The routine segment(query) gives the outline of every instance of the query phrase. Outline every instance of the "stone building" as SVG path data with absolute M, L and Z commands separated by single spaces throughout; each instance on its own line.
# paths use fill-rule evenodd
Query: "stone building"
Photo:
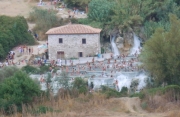
M 49 58 L 50 60 L 54 60 L 66 58 L 75 58 L 82 57 L 93 56 L 99 53 L 101 53 L 100 39 L 100 35 L 101 29 L 94 28 L 86 25 L 78 24 L 69 24 L 67 25 L 66 25 L 50 29 L 46 33 L 48 36 L 48 46 Z

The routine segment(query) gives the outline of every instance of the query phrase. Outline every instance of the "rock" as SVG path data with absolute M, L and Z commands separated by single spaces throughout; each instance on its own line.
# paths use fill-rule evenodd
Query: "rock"
M 134 41 L 133 43 L 134 39 L 133 38 L 133 33 L 125 33 L 124 36 L 125 41 L 126 39 L 125 44 L 126 45 L 134 46 L 133 45 Z
M 116 43 L 124 43 L 124 39 L 123 38 L 119 36 L 119 37 L 116 38 Z
M 116 44 L 118 49 L 124 48 L 124 44 L 122 43 L 118 43 Z

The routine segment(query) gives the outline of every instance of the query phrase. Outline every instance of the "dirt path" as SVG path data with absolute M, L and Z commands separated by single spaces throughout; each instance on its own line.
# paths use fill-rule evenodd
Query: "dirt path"
M 0 3 L 0 15 L 15 16 L 19 15 L 22 16 L 27 17 L 29 13 L 30 10 L 31 12 L 31 4 L 30 4 L 26 2 L 24 1 L 26 0 L 1 0 Z
M 140 105 L 141 105 L 140 100 L 140 99 L 136 97 L 132 98 L 126 97 L 122 97 L 124 98 L 116 98 L 116 100 L 119 100 L 125 103 L 124 104 L 126 107 L 126 111 L 128 113 L 123 116 L 127 117 L 167 117 L 167 113 L 150 113 L 142 109 Z
M 14 64 L 15 62 L 18 68 L 22 68 L 22 67 L 27 65 L 26 61 L 28 61 L 32 55 L 36 55 L 41 54 L 45 52 L 45 49 L 39 49 L 38 51 L 38 46 L 41 45 L 46 44 L 46 41 L 38 41 L 39 44 L 38 45 L 28 46 L 28 49 L 30 46 L 31 50 L 33 47 L 33 53 L 29 54 L 25 53 L 24 54 L 20 54 L 19 51 L 18 47 L 17 47 L 14 49 L 13 50 L 15 53 Z
M 66 9 L 56 8 L 56 10 L 54 5 L 53 4 L 52 6 L 50 2 L 44 2 L 44 5 L 40 6 L 38 6 L 38 2 L 34 2 L 31 0 L 0 0 L 0 15 L 15 16 L 19 16 L 17 15 L 24 16 L 26 18 L 28 17 L 29 13 L 32 9 L 33 7 L 37 7 L 45 9 L 53 9 L 58 11 L 57 16 L 64 18 L 68 18 L 69 16 L 68 9 L 64 8 Z M 87 15 L 83 13 L 79 13 L 74 15 L 75 18 L 86 18 L 87 16 Z M 71 9 L 70 15 L 73 15 L 73 13 Z

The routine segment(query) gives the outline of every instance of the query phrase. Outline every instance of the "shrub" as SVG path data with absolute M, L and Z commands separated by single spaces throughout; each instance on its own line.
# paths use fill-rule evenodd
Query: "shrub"
M 25 66 L 21 69 L 24 71 L 28 74 L 30 73 L 35 74 L 43 74 L 49 71 L 49 66 L 43 65 L 38 68 L 32 66 L 26 65 L 28 66 Z
M 28 74 L 30 73 L 34 73 L 34 74 L 38 73 L 38 69 L 34 67 L 28 65 L 26 66 L 25 66 L 21 69 L 24 71 Z
M 122 88 L 121 92 L 118 92 L 117 90 L 109 88 L 110 87 L 105 86 L 101 86 L 102 90 L 101 93 L 105 94 L 107 98 L 116 97 L 122 97 L 127 96 L 127 88 L 125 87 Z
M 141 92 L 139 93 L 135 93 L 129 96 L 132 97 L 140 97 L 138 98 L 143 99 L 145 96 L 145 94 Z
M 38 96 L 40 92 L 40 90 L 39 86 L 35 83 L 33 81 L 27 74 L 21 71 L 17 71 L 13 76 L 6 79 L 1 83 L 0 84 L 0 108 L 5 110 L 6 113 L 11 113 L 10 108 L 12 105 L 16 105 L 19 112 L 21 109 L 21 104 L 23 103 L 28 104 L 26 103 L 31 103 L 33 99 L 33 97 Z
M 35 111 L 38 113 L 39 113 L 43 114 L 44 112 L 44 114 L 48 112 L 53 112 L 53 108 L 45 106 L 41 106 L 43 105 L 39 106 L 37 110 Z
M 6 78 L 13 76 L 15 72 L 19 71 L 20 70 L 16 67 L 12 66 L 8 66 L 6 67 L 2 67 L 4 68 L 0 69 L 0 82 L 1 82 Z
M 74 79 L 76 80 L 73 82 L 73 88 L 77 90 L 78 90 L 79 93 L 82 94 L 80 93 L 86 94 L 88 92 L 87 83 L 88 82 L 85 82 L 82 78 L 78 77 Z
M 42 74 L 48 72 L 49 70 L 49 68 L 50 66 L 43 65 L 38 68 L 40 68 L 38 72 L 38 73 Z

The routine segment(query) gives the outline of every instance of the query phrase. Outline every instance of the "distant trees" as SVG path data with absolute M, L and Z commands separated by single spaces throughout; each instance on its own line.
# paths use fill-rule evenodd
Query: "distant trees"
M 30 22 L 34 22 L 36 25 L 33 30 L 35 32 L 39 34 L 39 37 L 43 38 L 41 39 L 46 39 L 47 37 L 47 35 L 45 35 L 46 31 L 48 31 L 50 28 L 59 26 L 63 24 L 63 19 L 59 19 L 56 14 L 57 12 L 54 10 L 49 10 L 37 8 L 34 8 L 32 12 L 30 12 L 28 20 Z
M 111 2 L 107 0 L 93 0 L 89 3 L 89 7 L 88 18 L 89 18 L 93 20 L 101 22 L 110 21 L 110 18 L 112 14 L 112 10 L 115 4 L 114 2 Z
M 152 75 L 154 79 L 156 84 L 159 85 L 163 83 L 174 84 L 180 85 L 180 71 L 179 73 L 180 67 L 180 47 L 179 49 L 180 41 L 180 28 L 179 30 L 180 25 L 180 21 L 177 17 L 177 16 L 171 14 L 169 17 L 170 17 L 170 27 L 169 31 L 166 31 L 162 28 L 157 29 L 150 39 L 146 41 L 141 57 L 145 67 Z
M 0 59 L 4 59 L 9 51 L 14 47 L 21 44 L 34 44 L 35 41 L 34 40 L 31 34 L 28 33 L 28 26 L 25 18 L 24 17 L 16 16 L 18 17 L 1 16 L 0 17 Z
M 175 14 L 179 19 L 180 17 L 180 3 L 178 0 L 65 0 L 67 4 L 72 4 L 76 6 L 80 5 L 82 3 L 80 1 L 84 2 L 85 4 L 89 3 L 88 6 L 89 11 L 88 14 L 88 18 L 84 19 L 78 19 L 78 23 L 84 24 L 99 28 L 102 28 L 102 32 L 101 36 L 103 36 L 103 40 L 105 38 L 109 38 L 109 34 L 112 32 L 117 32 L 121 31 L 122 34 L 133 30 L 134 32 L 141 33 L 141 37 L 145 40 L 149 39 L 153 33 L 154 33 L 156 28 L 161 27 L 165 29 L 165 30 L 169 30 L 170 25 L 169 20 L 168 14 Z
M 26 104 L 30 103 L 32 102 L 34 97 L 38 96 L 40 93 L 40 89 L 38 85 L 26 74 L 23 72 L 19 71 L 14 74 L 14 75 L 10 77 L 5 79 L 4 81 L 0 83 L 0 108 L 4 110 L 7 113 L 12 113 L 12 107 L 15 106 L 16 106 L 18 111 L 20 111 L 23 103 Z

